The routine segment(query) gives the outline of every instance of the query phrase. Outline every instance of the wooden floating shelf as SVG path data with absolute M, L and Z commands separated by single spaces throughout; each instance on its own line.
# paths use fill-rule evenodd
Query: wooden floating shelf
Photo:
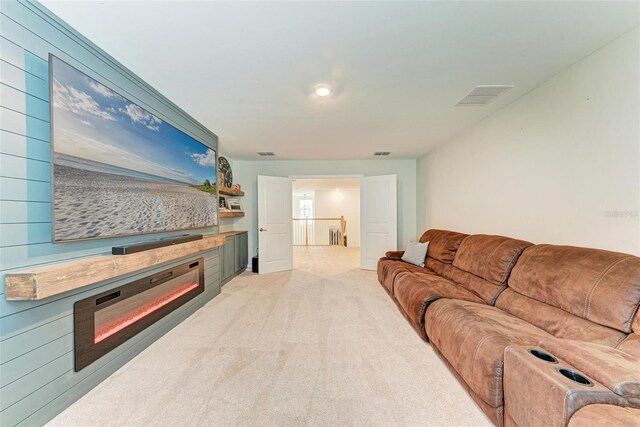
M 218 189 L 219 194 L 223 195 L 243 197 L 246 194 L 242 191 L 234 188 L 230 188 L 222 186 L 219 186 Z
M 239 217 L 243 217 L 245 216 L 245 212 L 241 211 L 219 211 L 219 214 L 220 218 L 228 218 Z
M 193 241 L 126 255 L 100 255 L 38 267 L 29 270 L 7 273 L 5 277 L 5 296 L 7 300 L 39 300 L 106 280 L 152 267 L 224 245 L 225 234 L 213 236 L 207 236 L 200 240 Z

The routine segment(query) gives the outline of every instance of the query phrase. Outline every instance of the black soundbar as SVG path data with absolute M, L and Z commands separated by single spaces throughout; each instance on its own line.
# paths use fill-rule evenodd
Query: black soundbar
M 188 242 L 203 239 L 203 234 L 193 234 L 191 235 L 185 235 L 174 237 L 166 238 L 148 242 L 112 247 L 112 255 L 126 255 L 139 252 Z

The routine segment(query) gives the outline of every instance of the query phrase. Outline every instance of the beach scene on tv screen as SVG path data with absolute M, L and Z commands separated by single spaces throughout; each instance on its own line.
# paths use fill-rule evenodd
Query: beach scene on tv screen
M 54 240 L 59 241 L 110 237 L 217 226 L 216 171 L 216 155 L 215 151 L 71 66 L 52 56 L 52 119 L 54 204 Z

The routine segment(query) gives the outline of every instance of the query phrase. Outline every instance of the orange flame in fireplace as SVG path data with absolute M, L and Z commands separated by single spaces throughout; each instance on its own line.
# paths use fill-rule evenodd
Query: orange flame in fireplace
M 181 296 L 198 287 L 198 282 L 181 287 L 151 302 L 140 307 L 135 311 L 130 313 L 125 317 L 104 327 L 95 333 L 94 342 L 96 344 L 115 334 L 139 320 L 173 301 Z

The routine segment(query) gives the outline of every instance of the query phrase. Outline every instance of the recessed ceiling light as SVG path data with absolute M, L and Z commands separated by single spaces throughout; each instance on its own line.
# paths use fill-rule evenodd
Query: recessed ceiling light
M 315 89 L 315 94 L 321 97 L 325 97 L 331 94 L 331 90 L 329 86 L 327 85 L 317 85 Z

